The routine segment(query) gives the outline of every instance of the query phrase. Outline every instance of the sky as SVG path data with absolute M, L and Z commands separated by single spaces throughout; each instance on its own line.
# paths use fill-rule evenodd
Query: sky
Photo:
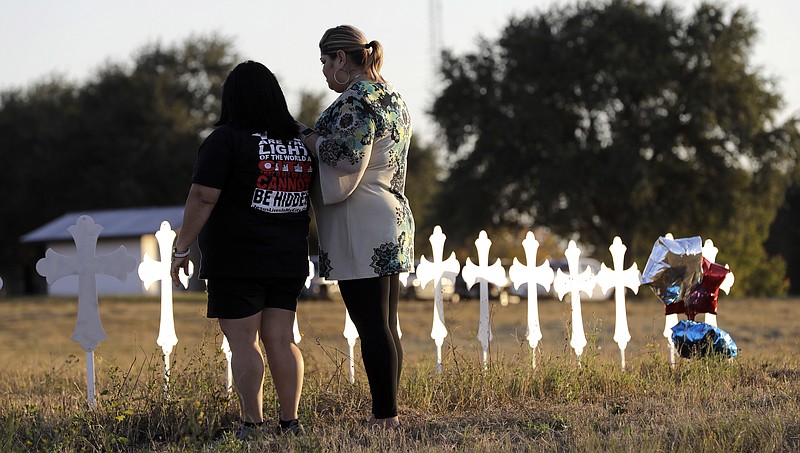
M 573 2 L 569 0 L 408 0 L 392 2 L 370 2 L 346 0 L 234 0 L 224 1 L 192 0 L 140 0 L 123 2 L 103 0 L 7 0 L 0 18 L 0 90 L 20 88 L 57 76 L 78 84 L 95 76 L 98 69 L 108 62 L 130 64 L 135 53 L 148 44 L 179 45 L 190 37 L 215 33 L 230 39 L 241 58 L 261 61 L 279 77 L 291 109 L 296 109 L 302 91 L 324 92 L 331 102 L 337 95 L 327 89 L 319 61 L 318 40 L 326 29 L 341 24 L 352 24 L 364 31 L 368 39 L 381 41 L 386 51 L 382 75 L 399 89 L 410 108 L 415 132 L 431 139 L 436 129 L 427 113 L 441 82 L 432 68 L 435 43 L 460 55 L 475 50 L 479 38 L 496 39 L 512 17 L 533 13 Z M 775 78 L 786 102 L 781 117 L 800 113 L 800 59 L 796 50 L 800 44 L 800 29 L 794 22 L 800 15 L 800 0 L 722 0 L 724 5 L 746 8 L 755 19 L 759 34 L 751 61 L 765 75 Z M 672 5 L 681 5 L 685 14 L 692 11 L 698 0 L 673 0 Z M 656 6 L 662 1 L 648 0 Z

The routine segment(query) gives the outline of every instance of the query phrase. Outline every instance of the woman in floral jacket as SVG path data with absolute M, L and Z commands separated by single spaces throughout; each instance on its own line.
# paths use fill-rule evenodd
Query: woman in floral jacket
M 361 31 L 351 26 L 339 26 L 326 31 L 320 42 L 322 70 L 329 88 L 341 95 L 320 115 L 313 130 L 308 128 L 303 131 L 304 143 L 317 156 L 319 169 L 312 190 L 312 204 L 318 228 L 320 247 L 320 276 L 338 281 L 344 302 L 361 338 L 362 355 L 373 401 L 373 412 L 369 424 L 390 428 L 400 425 L 397 413 L 397 392 L 403 356 L 398 329 L 399 272 L 413 270 L 414 220 L 404 193 L 407 166 L 406 161 L 412 132 L 410 116 L 402 97 L 380 74 L 384 50 L 378 41 L 368 42 Z

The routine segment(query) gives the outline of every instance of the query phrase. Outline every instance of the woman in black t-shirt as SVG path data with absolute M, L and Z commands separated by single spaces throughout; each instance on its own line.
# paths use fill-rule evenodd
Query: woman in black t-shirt
M 199 277 L 208 281 L 208 318 L 216 318 L 230 345 L 233 379 L 240 400 L 242 424 L 239 438 L 258 437 L 263 431 L 262 389 L 265 369 L 258 338 L 263 344 L 280 403 L 279 432 L 299 434 L 302 430 L 297 414 L 304 369 L 302 354 L 293 339 L 293 328 L 298 297 L 308 275 L 309 191 L 313 169 L 310 155 L 299 137 L 297 124 L 288 110 L 283 93 L 274 75 L 261 63 L 246 61 L 232 70 L 223 86 L 221 115 L 216 128 L 203 142 L 199 149 L 181 228 L 175 244 L 171 269 L 173 281 L 177 286 L 179 270 L 188 271 L 189 246 L 197 239 L 202 256 Z

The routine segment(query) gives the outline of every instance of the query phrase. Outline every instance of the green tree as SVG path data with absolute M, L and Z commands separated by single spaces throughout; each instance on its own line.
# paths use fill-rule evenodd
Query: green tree
M 10 90 L 0 94 L 0 193 L 4 194 L 0 208 L 0 275 L 4 280 L 4 292 L 16 292 L 33 285 L 32 280 L 23 278 L 33 272 L 31 262 L 35 263 L 34 251 L 22 249 L 19 245 L 20 236 L 47 221 L 52 220 L 53 214 L 48 211 L 59 204 L 67 204 L 71 201 L 62 194 L 58 182 L 69 176 L 74 170 L 67 155 L 58 152 L 62 146 L 79 139 L 73 126 L 81 118 L 77 103 L 78 88 L 58 79 L 38 83 L 27 90 Z
M 416 230 L 415 237 L 415 254 L 417 258 L 424 253 L 428 259 L 432 259 L 429 238 L 436 224 L 436 218 L 433 212 L 433 202 L 440 189 L 441 167 L 437 160 L 438 149 L 434 143 L 425 141 L 412 135 L 407 162 L 407 176 L 405 190 L 405 194 L 408 199 L 414 217 Z
M 92 194 L 83 201 L 91 206 L 77 206 L 83 209 L 129 206 L 182 204 L 185 199 L 197 150 L 203 132 L 209 130 L 217 119 L 222 83 L 235 62 L 235 56 L 230 50 L 230 42 L 213 38 L 191 38 L 178 48 L 163 48 L 159 45 L 146 46 L 137 56 L 132 71 L 113 63 L 102 69 L 97 80 L 85 84 L 78 99 L 82 120 L 77 126 L 83 139 L 73 156 L 80 162 L 87 179 L 71 189 L 77 192 Z
M 786 262 L 786 275 L 789 286 L 789 294 L 800 294 L 800 249 L 798 245 L 800 241 L 800 184 L 796 179 L 786 192 L 784 203 L 778 211 L 775 220 L 770 228 L 769 240 L 764 244 L 768 254 L 782 256 Z
M 601 259 L 609 260 L 607 248 L 614 236 L 620 236 L 629 248 L 628 258 L 643 266 L 657 237 L 671 231 L 676 237 L 696 236 L 713 239 L 720 249 L 718 261 L 729 264 L 738 278 L 734 290 L 741 294 L 779 294 L 785 291 L 783 259 L 767 256 L 762 246 L 797 162 L 798 134 L 796 118 L 779 125 L 775 118 L 783 100 L 769 79 L 750 66 L 749 56 L 756 31 L 748 12 L 703 3 L 685 20 L 669 2 L 660 7 L 632 1 L 611 1 L 600 4 L 582 3 L 510 20 L 497 42 L 483 41 L 475 52 L 460 56 L 446 55 L 441 68 L 447 86 L 433 104 L 433 114 L 443 129 L 455 162 L 437 204 L 447 231 L 457 239 L 476 236 L 480 229 L 545 226 L 561 237 L 576 237 Z
M 0 193 L 6 194 L 0 213 L 0 269 L 5 281 L 12 285 L 21 281 L 19 263 L 29 260 L 18 245 L 19 236 L 69 211 L 137 206 L 182 204 L 186 197 L 197 149 L 204 135 L 217 118 L 221 84 L 237 59 L 229 41 L 217 37 L 191 37 L 181 45 L 168 48 L 157 45 L 144 46 L 136 55 L 130 68 L 120 63 L 108 63 L 83 85 L 73 86 L 57 79 L 37 84 L 26 90 L 10 90 L 0 94 L 0 164 L 4 170 L 0 183 Z
M 317 119 L 325 108 L 325 92 L 321 91 L 315 92 L 305 91 L 300 92 L 300 102 L 299 111 L 294 113 L 295 120 L 300 122 L 305 125 L 313 128 Z M 317 227 L 312 208 L 309 239 L 309 253 L 313 255 L 318 253 L 319 244 L 318 239 Z
M 299 111 L 294 114 L 296 120 L 308 126 L 313 128 L 319 116 L 326 107 L 326 100 L 325 102 L 326 93 L 322 91 L 315 92 L 307 91 L 302 91 L 300 95 L 300 104 Z

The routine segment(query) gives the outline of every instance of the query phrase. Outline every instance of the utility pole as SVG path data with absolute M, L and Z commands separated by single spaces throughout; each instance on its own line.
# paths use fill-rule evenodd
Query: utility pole
M 434 71 L 434 75 L 438 75 L 438 71 L 441 60 L 441 55 L 443 47 L 442 30 L 442 9 L 441 0 L 429 0 L 429 40 L 430 38 L 429 47 L 432 70 Z

